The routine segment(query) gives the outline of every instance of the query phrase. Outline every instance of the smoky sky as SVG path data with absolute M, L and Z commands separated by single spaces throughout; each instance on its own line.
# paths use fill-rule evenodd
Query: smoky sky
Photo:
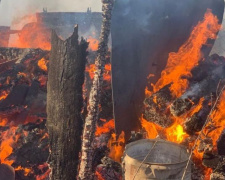
M 88 7 L 91 7 L 93 11 L 97 12 L 101 11 L 101 0 L 1 0 L 0 7 L 0 25 L 2 25 L 9 26 L 11 23 L 13 19 L 24 16 L 28 14 L 37 12 L 41 12 L 43 8 L 47 8 L 49 10 L 47 11 L 72 12 L 81 12 L 86 11 Z

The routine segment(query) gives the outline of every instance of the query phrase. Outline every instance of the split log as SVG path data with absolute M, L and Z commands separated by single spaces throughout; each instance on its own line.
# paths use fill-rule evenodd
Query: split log
M 83 121 L 81 117 L 81 112 L 83 104 L 82 91 L 82 86 L 84 82 L 84 75 L 88 43 L 84 40 L 78 41 L 78 26 L 75 26 L 74 32 L 71 37 L 64 41 L 59 38 L 55 32 L 52 33 L 52 42 L 51 40 L 52 48 L 50 57 L 47 90 L 47 113 L 48 117 L 47 122 L 47 127 L 49 131 L 50 147 L 51 152 L 49 159 L 50 166 L 52 170 L 51 175 L 51 179 L 56 180 L 72 180 L 76 179 L 79 160 L 79 154 L 81 150 L 81 138 L 83 125 Z
M 155 123 L 163 127 L 167 127 L 171 126 L 173 122 L 172 119 L 169 118 L 170 116 L 169 106 L 172 100 L 172 96 L 169 87 L 170 89 L 170 85 L 168 85 L 158 91 L 151 96 L 145 99 L 144 103 L 145 107 L 144 114 L 144 118 L 148 121 L 154 122 Z

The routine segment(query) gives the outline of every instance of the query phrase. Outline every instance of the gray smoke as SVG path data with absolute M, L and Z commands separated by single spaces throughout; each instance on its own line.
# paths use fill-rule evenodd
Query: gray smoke
M 47 11 L 72 12 L 82 12 L 86 11 L 88 7 L 92 7 L 92 11 L 99 12 L 101 11 L 101 0 L 1 0 L 0 7 L 0 26 L 2 25 L 9 26 L 13 20 L 31 13 L 41 12 L 43 8 L 47 8 L 49 10 Z

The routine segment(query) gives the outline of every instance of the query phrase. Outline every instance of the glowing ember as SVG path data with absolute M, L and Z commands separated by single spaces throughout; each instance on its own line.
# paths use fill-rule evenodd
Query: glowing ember
M 95 173 L 95 174 L 98 180 L 105 180 L 102 176 L 97 170 Z
M 168 84 L 173 83 L 170 89 L 173 95 L 177 97 L 181 96 L 184 92 L 188 86 L 188 80 L 182 77 L 190 77 L 191 73 L 190 72 L 192 68 L 196 66 L 201 58 L 201 47 L 206 44 L 208 39 L 216 39 L 216 34 L 220 29 L 221 26 L 219 25 L 217 17 L 212 14 L 211 10 L 207 10 L 203 21 L 199 22 L 197 26 L 193 30 L 189 38 L 186 43 L 181 46 L 177 53 L 170 53 L 169 56 L 166 68 L 161 74 L 161 78 L 159 80 L 154 86 L 154 92 L 156 92 L 163 87 Z
M 9 91 L 2 91 L 0 94 L 0 101 L 6 99 L 8 97 L 9 93 Z
M 24 171 L 24 175 L 26 176 L 33 171 L 31 170 L 33 169 L 25 168 L 24 168 L 20 166 L 19 165 L 16 169 L 15 167 L 15 171 L 20 171 L 20 170 Z
M 48 61 L 44 58 L 43 58 L 39 60 L 38 63 L 39 68 L 42 69 L 42 70 L 47 72 L 48 68 L 47 67 Z

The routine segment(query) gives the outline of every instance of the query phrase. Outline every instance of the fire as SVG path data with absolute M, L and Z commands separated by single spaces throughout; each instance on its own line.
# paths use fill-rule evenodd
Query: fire
M 156 138 L 158 135 L 158 130 L 156 130 L 162 128 L 157 125 L 151 122 L 149 122 L 143 118 L 141 120 L 141 124 L 143 128 L 144 128 L 147 133 L 147 138 L 152 139 Z
M 5 126 L 6 126 L 6 125 L 8 122 L 9 121 L 5 118 L 1 119 L 0 120 L 0 126 L 3 126 L 1 127 Z
M 15 171 L 23 170 L 24 172 L 25 177 L 26 176 L 33 171 L 31 170 L 33 169 L 25 168 L 24 168 L 20 166 L 19 165 L 16 169 L 15 167 Z
M 183 126 L 181 126 L 178 122 L 178 121 L 174 123 L 171 127 L 163 129 L 163 128 L 156 124 L 151 122 L 149 122 L 143 118 L 141 120 L 141 124 L 143 128 L 144 128 L 147 133 L 147 138 L 151 139 L 155 139 L 159 134 L 160 137 L 164 137 L 167 140 L 172 142 L 179 143 L 183 142 L 184 139 L 189 136 L 184 132 Z
M 95 173 L 96 178 L 99 180 L 105 180 L 102 176 L 97 170 Z
M 39 68 L 46 72 L 47 72 L 48 68 L 47 67 L 48 61 L 44 58 L 43 58 L 39 60 L 38 63 Z
M 152 93 L 156 92 L 165 86 L 171 84 L 170 90 L 174 98 L 180 97 L 186 90 L 188 88 L 189 84 L 187 77 L 191 77 L 191 70 L 196 66 L 202 58 L 201 49 L 203 45 L 207 43 L 208 39 L 215 39 L 218 31 L 219 31 L 221 26 L 219 25 L 217 17 L 212 14 L 211 10 L 207 10 L 204 17 L 204 20 L 199 22 L 192 32 L 189 39 L 179 48 L 178 52 L 174 52 L 170 53 L 166 67 L 161 73 L 161 77 L 155 85 L 153 85 L 153 92 L 150 92 L 147 87 L 145 91 L 146 97 L 152 96 Z M 179 144 L 189 137 L 189 136 L 184 130 L 183 124 L 186 118 L 190 117 L 201 110 L 205 99 L 202 97 L 198 103 L 188 112 L 180 117 L 170 117 L 174 122 L 171 126 L 167 128 L 163 128 L 157 125 L 142 118 L 141 121 L 142 126 L 147 133 L 147 137 L 153 139 L 157 137 L 158 135 L 162 138 Z M 204 134 L 212 138 L 213 142 L 214 150 L 218 139 L 224 129 L 225 125 L 225 102 L 221 100 L 211 115 L 212 120 L 210 126 L 216 127 L 213 130 L 205 127 Z M 202 164 L 202 160 L 204 152 L 198 152 L 197 147 L 194 151 L 193 161 L 204 171 L 204 179 L 206 180 L 210 179 L 210 174 L 212 173 L 212 169 L 204 167 Z M 157 103 L 157 98 L 156 95 L 153 99 L 154 103 Z M 189 146 L 190 150 L 194 143 L 190 141 Z M 225 92 L 223 92 L 221 99 L 225 99 Z M 201 142 L 197 142 L 198 145 Z
M 114 161 L 121 162 L 121 158 L 123 154 L 124 150 L 125 137 L 125 133 L 123 132 L 122 131 L 118 138 L 117 140 L 116 135 L 114 132 L 111 137 L 111 138 L 108 143 L 108 147 L 110 148 L 110 152 L 109 157 L 113 159 Z
M 8 97 L 9 93 L 9 91 L 5 90 L 7 91 L 2 91 L 0 94 L 0 101 L 6 99 Z
M 89 50 L 96 51 L 98 50 L 98 46 L 99 42 L 97 39 L 93 38 L 90 36 L 87 41 L 88 43 L 89 41 Z
M 1 134 L 1 142 L 2 140 L 0 147 L 0 162 L 5 164 L 12 165 L 13 161 L 14 162 L 13 160 L 9 160 L 7 159 L 11 154 L 13 150 L 12 145 L 17 141 L 18 137 L 18 135 L 16 139 L 13 138 L 13 137 L 16 133 L 17 128 L 15 127 L 11 127 L 10 129 L 6 131 Z
M 188 136 L 184 131 L 183 126 L 182 126 L 176 122 L 172 125 L 172 126 L 166 129 L 165 128 L 165 132 L 167 139 L 168 140 L 172 142 L 179 143 L 183 142 L 184 139 L 188 137 Z
M 201 49 L 204 44 L 206 44 L 208 39 L 215 39 L 217 33 L 220 29 L 221 26 L 219 25 L 217 17 L 212 14 L 211 10 L 207 10 L 203 21 L 199 22 L 192 32 L 189 38 L 186 43 L 182 45 L 176 53 L 174 52 L 170 53 L 166 67 L 161 73 L 161 77 L 158 81 L 154 86 L 154 92 L 156 92 L 163 87 L 168 84 L 172 83 L 170 89 L 173 95 L 177 97 L 181 96 L 188 87 L 188 80 L 183 77 L 190 77 L 191 73 L 190 72 L 192 68 L 196 66 L 201 58 Z
M 111 82 L 111 64 L 106 64 L 105 67 L 105 72 L 103 76 L 103 78 L 104 80 L 109 82 L 110 80 Z
M 105 64 L 105 71 L 103 77 L 104 80 L 109 82 L 110 80 L 111 82 L 111 64 Z M 86 66 L 86 70 L 85 71 L 89 73 L 90 78 L 93 80 L 95 71 L 96 70 L 96 66 L 95 64 L 91 64 L 88 66 Z
M 109 133 L 110 131 L 115 129 L 115 124 L 113 119 L 105 123 L 104 124 L 102 127 L 97 126 L 95 134 L 95 136 L 100 136 L 100 135 L 105 133 Z
M 18 35 L 11 35 L 10 38 L 10 42 L 9 46 L 11 47 L 24 48 L 40 48 L 46 50 L 50 50 L 51 48 L 50 38 L 51 36 L 51 30 L 47 28 L 46 28 L 44 24 L 40 22 L 37 22 L 36 17 L 35 18 L 33 14 L 26 16 L 26 24 L 24 27 L 24 18 L 17 22 L 16 26 L 14 25 L 19 31 Z
M 225 91 L 224 91 L 220 99 L 220 101 L 217 106 L 217 109 L 212 112 L 211 117 L 212 121 L 211 122 L 214 127 L 216 127 L 216 129 L 210 132 L 209 133 L 208 135 L 212 138 L 214 147 L 216 147 L 217 140 L 218 140 L 221 134 L 224 129 L 225 125 L 225 110 L 224 112 L 225 106 L 225 100 L 224 102 L 225 96 Z M 206 134 L 206 129 L 205 132 Z

